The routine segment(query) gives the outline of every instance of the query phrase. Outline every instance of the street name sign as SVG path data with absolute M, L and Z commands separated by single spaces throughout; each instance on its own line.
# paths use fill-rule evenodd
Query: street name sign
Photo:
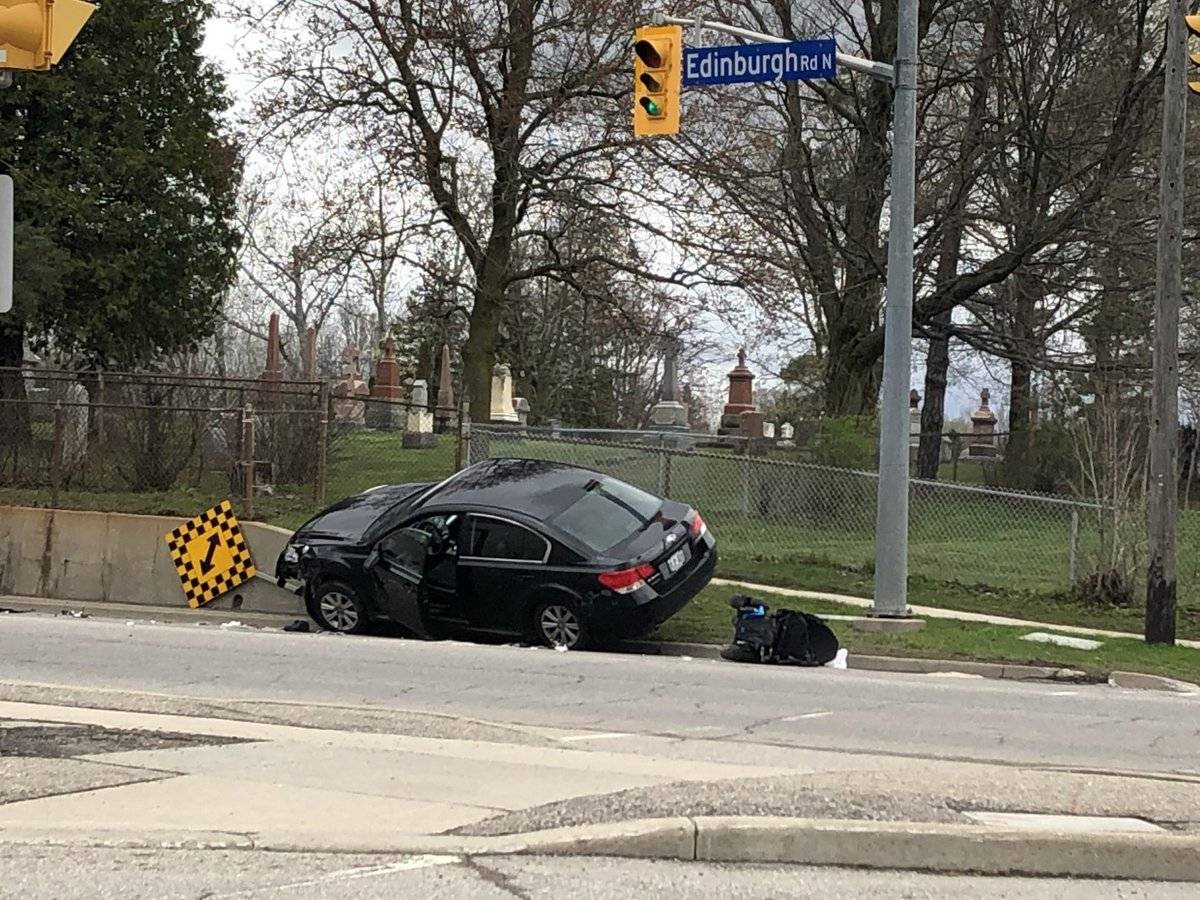
M 189 608 L 196 608 L 207 604 L 222 594 L 254 577 L 256 570 L 239 524 L 229 501 L 225 501 L 184 523 L 165 535 L 171 557 L 176 566 Z
M 683 72 L 683 84 L 687 86 L 718 85 L 723 84 L 831 79 L 836 76 L 837 42 L 829 38 L 820 40 L 762 43 L 728 46 L 685 49 Z

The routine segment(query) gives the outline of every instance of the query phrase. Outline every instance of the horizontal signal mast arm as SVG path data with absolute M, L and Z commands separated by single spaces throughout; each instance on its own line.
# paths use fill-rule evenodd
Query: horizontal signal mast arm
M 697 26 L 704 29 L 726 33 L 753 41 L 772 43 L 789 43 L 790 39 L 758 32 L 719 22 L 709 20 L 662 15 L 658 20 L 666 24 Z M 837 66 L 868 75 L 879 80 L 894 84 L 894 69 L 891 65 L 846 54 L 840 52 L 836 53 Z

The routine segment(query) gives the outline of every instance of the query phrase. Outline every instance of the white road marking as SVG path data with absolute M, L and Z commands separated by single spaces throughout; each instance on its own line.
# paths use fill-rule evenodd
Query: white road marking
M 608 733 L 593 733 L 565 736 L 556 738 L 562 742 L 575 742 L 591 740 L 602 740 L 622 738 L 632 736 L 628 733 L 621 733 L 612 732 Z
M 1057 691 L 1048 692 L 1050 696 L 1076 696 L 1080 692 L 1073 690 L 1061 690 Z
M 779 721 L 790 722 L 808 719 L 812 719 L 825 717 L 833 715 L 833 712 L 829 711 L 820 711 L 810 713 L 786 717 Z
M 227 893 L 206 895 L 209 900 L 227 900 L 289 890 L 318 886 L 334 882 L 353 880 L 461 862 L 460 856 L 444 855 L 421 855 L 404 861 L 382 865 L 346 869 L 330 872 L 316 878 L 273 885 L 265 885 Z

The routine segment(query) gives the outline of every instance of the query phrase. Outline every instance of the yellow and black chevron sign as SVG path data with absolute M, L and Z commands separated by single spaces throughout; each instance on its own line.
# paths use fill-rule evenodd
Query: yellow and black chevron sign
M 252 578 L 256 570 L 240 527 L 233 513 L 231 503 L 227 500 L 165 534 L 169 550 L 178 572 L 189 607 L 196 608 L 211 602 L 220 595 Z

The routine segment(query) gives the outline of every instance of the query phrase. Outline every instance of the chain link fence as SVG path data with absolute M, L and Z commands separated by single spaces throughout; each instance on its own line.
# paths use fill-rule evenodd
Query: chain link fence
M 227 498 L 240 515 L 294 527 L 328 503 L 383 483 L 442 480 L 459 464 L 456 416 L 440 418 L 422 404 L 363 396 L 341 396 L 329 383 L 172 374 L 75 371 L 33 367 L 0 369 L 0 504 L 51 506 L 121 512 L 192 515 Z
M 877 473 L 749 455 L 744 441 L 686 434 L 519 428 L 472 425 L 468 443 L 470 462 L 492 457 L 538 458 L 573 464 L 603 472 L 650 491 L 688 503 L 700 511 L 719 539 L 723 575 L 777 582 L 777 575 L 813 562 L 868 573 L 873 568 Z M 993 490 L 978 486 L 913 480 L 910 489 L 910 576 L 986 589 L 1065 593 L 1097 551 L 1103 510 L 1096 504 L 1066 498 Z
M 314 382 L 276 382 L 173 374 L 86 372 L 34 368 L 0 370 L 0 496 L 3 502 L 122 511 L 192 514 L 227 497 L 236 501 L 243 516 L 254 517 L 257 506 L 272 515 L 286 508 L 306 508 L 324 499 L 327 387 Z

